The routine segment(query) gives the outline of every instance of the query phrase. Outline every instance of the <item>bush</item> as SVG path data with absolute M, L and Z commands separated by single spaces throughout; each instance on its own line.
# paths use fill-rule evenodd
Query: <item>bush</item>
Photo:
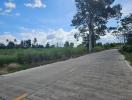
M 66 59 L 76 55 L 81 55 L 86 53 L 86 49 L 84 47 L 82 48 L 83 47 L 73 48 L 67 47 L 69 48 L 56 48 L 40 49 L 29 49 L 25 51 L 17 53 L 17 59 L 20 64 L 27 64 L 38 63 L 45 62 L 49 62 L 55 60 L 53 61 L 60 59 Z
M 111 44 L 107 43 L 105 45 L 104 43 L 104 48 L 107 49 L 115 48 L 117 45 L 116 43 L 109 43 Z
M 7 64 L 14 62 L 17 62 L 17 58 L 14 54 L 14 56 L 8 55 L 0 55 L 0 66 L 4 66 L 2 65 Z
M 96 52 L 104 50 L 104 47 L 102 46 L 95 46 L 97 47 L 93 48 L 93 52 Z
M 132 45 L 124 45 L 122 48 L 123 51 L 128 52 L 132 52 Z

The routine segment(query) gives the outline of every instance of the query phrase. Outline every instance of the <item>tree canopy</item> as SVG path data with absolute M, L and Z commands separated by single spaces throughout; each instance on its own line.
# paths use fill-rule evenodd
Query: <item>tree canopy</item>
M 73 18 L 72 22 L 72 26 L 74 26 L 79 29 L 80 33 L 79 35 L 76 35 L 76 37 L 78 36 L 82 36 L 83 38 L 85 37 L 86 44 L 88 44 L 87 47 L 89 47 L 89 51 L 91 51 L 92 47 L 94 47 L 94 45 L 96 40 L 95 36 L 105 35 L 105 31 L 107 28 L 106 24 L 110 18 L 120 18 L 121 14 L 121 6 L 120 4 L 114 5 L 113 4 L 115 0 L 75 0 L 77 11 L 77 12 Z

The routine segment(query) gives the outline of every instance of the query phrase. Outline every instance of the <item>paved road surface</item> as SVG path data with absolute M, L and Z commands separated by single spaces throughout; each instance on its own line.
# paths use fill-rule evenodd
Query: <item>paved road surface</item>
M 132 100 L 132 71 L 127 65 L 117 50 L 109 50 L 101 52 L 87 55 L 78 58 L 47 65 L 36 68 L 23 71 L 11 74 L 5 75 L 0 77 L 0 100 Z

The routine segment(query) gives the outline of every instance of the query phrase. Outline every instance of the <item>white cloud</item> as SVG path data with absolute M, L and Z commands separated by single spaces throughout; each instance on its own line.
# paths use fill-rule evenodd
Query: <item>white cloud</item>
M 8 9 L 15 9 L 16 8 L 16 4 L 12 2 L 5 2 L 5 7 Z
M 128 2 L 126 0 L 126 2 L 123 6 L 122 10 L 123 16 L 130 15 L 128 14 L 132 13 L 132 1 Z
M 0 42 L 5 43 L 6 43 L 6 39 L 11 40 L 9 41 L 14 41 L 12 40 L 17 39 L 18 43 L 20 40 L 24 40 L 31 39 L 33 42 L 34 38 L 37 38 L 38 45 L 39 44 L 45 45 L 48 41 L 51 45 L 57 45 L 58 43 L 58 46 L 63 46 L 66 41 L 68 41 L 74 43 L 75 45 L 76 46 L 82 43 L 82 41 L 81 36 L 78 42 L 74 37 L 74 34 L 78 32 L 78 30 L 74 29 L 73 29 L 70 31 L 65 31 L 64 29 L 60 28 L 61 29 L 54 30 L 50 30 L 47 32 L 40 30 L 34 30 L 30 31 L 26 29 L 26 32 L 23 32 L 19 33 L 19 37 L 20 35 L 19 39 L 17 36 L 17 38 L 14 36 L 10 34 L 12 33 L 7 32 L 3 33 L 6 35 L 0 35 Z M 120 42 L 115 36 L 110 33 L 106 33 L 108 34 L 104 36 L 101 36 L 101 39 L 96 42 L 102 42 L 103 44 L 108 43 L 115 43 Z M 25 27 L 24 28 L 25 30 Z M 30 32 L 27 32 L 28 31 Z
M 44 45 L 48 42 L 52 45 L 57 45 L 58 42 L 58 46 L 63 46 L 66 41 L 73 42 L 75 45 L 76 46 L 82 42 L 80 38 L 80 41 L 78 41 L 74 38 L 74 34 L 79 31 L 76 31 L 78 30 L 73 29 L 70 31 L 64 31 L 64 29 L 58 29 L 56 30 L 50 30 L 47 32 L 40 30 L 33 30 L 29 32 L 23 32 L 19 33 L 19 36 L 21 37 L 17 37 L 17 38 L 12 35 L 10 35 L 12 34 L 8 32 L 4 33 L 6 35 L 0 35 L 0 42 L 4 42 L 5 43 L 7 38 L 8 39 L 11 41 L 12 41 L 16 38 L 19 43 L 20 40 L 24 40 L 31 39 L 33 41 L 34 38 L 37 38 L 37 42 L 40 44 Z
M 115 0 L 115 4 L 121 4 L 122 8 L 122 11 L 121 12 L 123 13 L 123 17 L 131 13 L 132 13 L 132 0 Z
M 119 43 L 120 41 L 116 38 L 117 37 L 111 34 L 112 33 L 108 33 L 104 36 L 101 36 L 99 40 L 96 42 L 102 42 L 103 44 L 108 43 Z
M 30 32 L 24 32 L 20 33 L 22 38 L 23 39 L 25 40 L 28 39 L 34 40 L 32 39 L 37 38 L 39 44 L 43 44 L 44 45 L 48 42 L 53 45 L 53 44 L 56 45 L 58 43 L 59 46 L 63 46 L 66 41 L 73 42 L 75 45 L 76 46 L 82 42 L 80 41 L 78 41 L 75 39 L 74 38 L 75 31 L 76 32 L 78 31 L 74 29 L 68 32 L 63 30 L 64 29 L 58 29 L 56 30 L 50 30 L 47 32 L 39 30 L 33 30 Z
M 8 39 L 10 41 L 15 41 L 13 40 L 17 38 L 16 37 L 12 35 L 10 34 L 12 33 L 6 32 L 5 31 L 4 35 L 0 35 L 0 43 L 4 43 L 7 44 L 6 40 Z
M 37 42 L 40 44 L 44 44 L 42 45 L 46 44 L 47 38 L 46 39 L 47 35 L 45 32 L 37 30 L 33 30 L 30 32 L 24 32 L 20 33 L 20 36 L 22 40 L 32 39 L 31 40 L 33 41 L 34 38 L 37 38 Z
M 20 13 L 11 14 L 13 13 L 11 13 L 13 9 L 14 10 L 16 8 L 16 4 L 10 1 L 4 3 L 4 7 L 2 8 L 0 8 L 0 15 L 14 16 L 20 16 Z
M 5 2 L 4 7 L 5 5 L 5 9 L 2 11 L 5 13 L 9 13 L 14 9 L 16 8 L 16 4 L 12 2 L 8 1 L 10 2 Z
M 47 5 L 43 4 L 42 0 L 33 0 L 33 2 L 31 3 L 27 3 L 23 4 L 27 7 L 34 8 L 45 8 L 46 6 Z
M 22 14 L 18 13 L 15 13 L 15 16 L 20 16 Z
M 59 46 L 63 46 L 66 41 L 73 42 L 75 45 L 76 46 L 82 42 L 81 40 L 79 41 L 78 41 L 74 38 L 74 34 L 79 31 L 76 31 L 78 30 L 72 29 L 72 30 L 68 32 L 69 31 L 64 31 L 63 29 L 59 29 L 57 30 L 53 30 L 49 31 L 49 33 L 47 37 L 48 42 L 50 42 L 52 44 L 57 44 L 57 42 Z

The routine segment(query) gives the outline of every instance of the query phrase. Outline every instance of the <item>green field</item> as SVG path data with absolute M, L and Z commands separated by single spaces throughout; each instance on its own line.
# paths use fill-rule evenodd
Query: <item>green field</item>
M 48 49 L 44 48 L 35 48 L 19 49 L 0 49 L 0 67 L 1 69 L 9 67 L 7 66 L 13 63 L 14 65 L 14 63 L 20 66 L 19 68 L 8 68 L 9 73 L 10 71 L 12 72 L 24 69 L 26 69 L 34 67 L 41 65 L 42 65 L 54 62 L 56 61 L 65 60 L 72 57 L 75 57 L 86 54 L 86 48 L 84 47 L 79 47 L 75 48 L 46 48 Z
M 6 49 L 0 49 L 0 74 L 3 74 L 27 69 L 51 63 L 64 60 L 71 58 L 77 57 L 82 55 L 87 54 L 87 49 L 83 46 L 79 46 L 75 48 L 71 47 L 55 48 L 14 48 L 10 49 L 4 48 Z M 117 48 L 118 45 L 114 44 L 109 44 L 103 45 L 97 44 L 92 51 L 95 52 L 104 50 L 113 48 Z

